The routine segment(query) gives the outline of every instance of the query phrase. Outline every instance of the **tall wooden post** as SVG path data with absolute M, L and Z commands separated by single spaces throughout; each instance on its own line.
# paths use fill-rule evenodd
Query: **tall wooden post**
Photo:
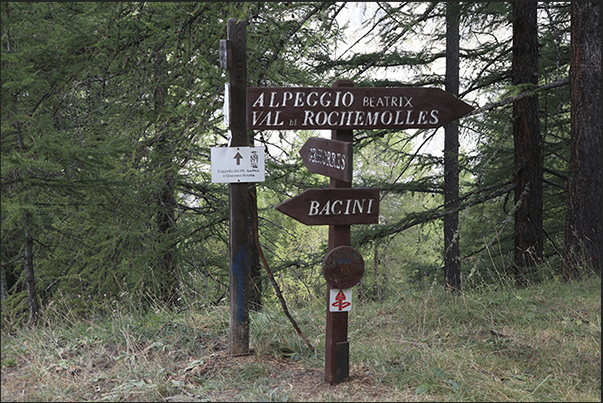
M 459 204 L 459 127 L 457 122 L 452 122 L 444 126 L 445 133 L 444 148 L 444 205 L 446 209 L 454 210 L 458 208 Z M 458 97 L 459 89 L 459 59 L 460 55 L 459 46 L 460 38 L 459 29 L 460 13 L 459 2 L 446 2 L 446 66 L 445 91 Z M 459 217 L 458 211 L 444 216 L 443 220 L 444 246 L 444 261 L 445 289 L 452 292 L 459 292 L 461 287 L 460 268 Z
M 229 183 L 229 206 L 230 270 L 229 293 L 230 298 L 229 351 L 231 355 L 243 355 L 249 353 L 249 310 L 248 306 L 249 298 L 251 265 L 253 261 L 253 251 L 255 247 L 254 224 L 254 211 L 248 183 Z M 227 40 L 220 43 L 220 64 L 228 69 L 229 101 L 229 126 L 231 133 L 230 147 L 248 146 L 248 140 L 246 122 L 246 97 L 247 83 L 246 54 L 246 26 L 244 21 L 239 22 L 234 18 L 230 18 L 227 22 Z
M 326 321 L 325 354 L 325 380 L 331 384 L 336 384 L 345 381 L 349 379 L 349 343 L 347 339 L 348 321 L 348 312 L 330 312 L 329 307 L 329 298 L 332 287 L 327 284 L 327 291 L 326 300 L 327 304 Z M 350 225 L 329 225 L 329 251 L 339 246 L 349 246 L 351 241 L 350 234 Z M 353 138 L 353 132 L 350 128 L 345 130 L 331 130 L 331 139 L 352 142 Z M 330 188 L 351 188 L 351 181 L 348 182 L 336 179 L 330 179 Z M 334 83 L 332 87 L 354 87 L 353 82 L 346 80 L 341 80 Z

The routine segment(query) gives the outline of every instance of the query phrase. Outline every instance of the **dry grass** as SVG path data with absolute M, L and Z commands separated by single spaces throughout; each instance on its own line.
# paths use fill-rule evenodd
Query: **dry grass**
M 333 386 L 324 381 L 324 307 L 319 303 L 290 309 L 316 350 L 312 351 L 301 341 L 277 306 L 252 315 L 250 334 L 254 354 L 237 357 L 227 355 L 228 329 L 228 307 L 222 306 L 202 311 L 187 310 L 177 314 L 162 311 L 140 314 L 121 309 L 106 318 L 78 320 L 58 311 L 46 311 L 46 322 L 34 329 L 23 329 L 14 334 L 2 333 L 2 401 L 396 401 L 601 401 L 600 332 L 601 315 L 600 278 L 591 278 L 578 283 L 565 284 L 552 282 L 520 290 L 508 289 L 468 292 L 454 297 L 434 289 L 419 293 L 402 293 L 388 301 L 355 306 L 350 314 L 348 336 L 350 343 L 350 381 Z

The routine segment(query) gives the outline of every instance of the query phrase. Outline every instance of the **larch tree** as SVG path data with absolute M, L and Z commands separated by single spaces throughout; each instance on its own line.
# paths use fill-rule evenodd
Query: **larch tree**
M 461 288 L 460 279 L 459 217 L 457 209 L 459 204 L 459 168 L 458 164 L 459 142 L 459 136 L 458 123 L 454 122 L 445 125 L 444 156 L 444 206 L 452 211 L 443 218 L 444 230 L 444 253 L 445 287 L 451 291 L 457 291 Z M 459 29 L 460 12 L 458 3 L 446 2 L 446 63 L 445 90 L 458 97 L 459 89 L 459 44 L 460 40 Z
M 601 268 L 600 252 L 601 232 L 601 108 L 600 104 L 601 82 L 601 27 L 600 2 L 571 2 L 571 57 L 570 80 L 571 114 L 571 131 L 567 213 L 565 225 L 565 245 L 562 274 L 565 280 L 579 278 L 588 271 L 592 270 L 600 272 Z
M 540 129 L 538 95 L 535 94 L 521 98 L 513 103 L 514 174 L 516 186 L 515 191 L 515 202 L 517 206 L 515 213 L 514 248 L 514 265 L 519 281 L 523 281 L 528 268 L 535 266 L 542 259 L 543 251 L 542 190 L 543 161 L 542 156 L 542 142 Z M 538 47 L 537 2 L 513 2 L 513 41 L 512 64 L 512 84 L 523 91 L 533 89 L 538 83 Z

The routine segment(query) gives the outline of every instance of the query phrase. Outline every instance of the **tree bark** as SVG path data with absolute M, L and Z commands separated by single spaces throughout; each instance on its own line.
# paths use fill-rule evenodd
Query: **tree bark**
M 24 270 L 27 287 L 27 293 L 29 309 L 29 315 L 28 324 L 31 325 L 35 324 L 37 320 L 40 308 L 37 293 L 33 259 L 33 237 L 31 233 L 31 225 L 32 215 L 30 211 L 26 210 L 24 214 L 25 241 L 24 254 Z
M 459 149 L 458 124 L 453 122 L 445 125 L 444 164 L 444 204 L 446 208 L 454 210 L 458 208 L 459 188 L 459 176 L 458 155 Z M 446 7 L 446 82 L 445 91 L 458 97 L 459 89 L 459 44 L 460 40 L 459 29 L 459 4 L 454 2 L 447 2 Z M 459 235 L 459 220 L 458 211 L 444 217 L 443 221 L 444 231 L 444 257 L 445 285 L 446 289 L 454 292 L 460 290 L 460 258 Z
M 571 57 L 570 80 L 571 115 L 571 136 L 568 184 L 568 206 L 565 227 L 565 248 L 562 269 L 563 279 L 568 280 L 579 278 L 587 270 L 596 270 L 601 272 L 599 249 L 601 230 L 601 167 L 600 163 L 601 147 L 601 119 L 600 100 L 601 78 L 601 44 L 600 3 L 588 2 L 571 2 Z
M 173 237 L 176 231 L 176 220 L 175 211 L 177 207 L 177 203 L 174 195 L 175 189 L 176 174 L 173 159 L 173 150 L 169 139 L 164 137 L 157 146 L 160 160 L 159 170 L 161 170 L 160 174 L 161 186 L 156 202 L 158 211 L 156 216 L 158 232 L 158 244 L 159 248 L 158 265 L 161 272 L 161 295 L 164 302 L 169 305 L 174 305 L 178 299 L 178 288 L 175 258 L 175 251 Z
M 160 290 L 163 301 L 169 305 L 174 305 L 178 299 L 178 288 L 175 257 L 175 248 L 172 239 L 176 230 L 176 220 L 175 211 L 177 207 L 175 192 L 177 169 L 175 161 L 175 149 L 177 142 L 172 132 L 170 118 L 166 116 L 166 121 L 159 123 L 157 143 L 155 146 L 156 150 L 155 169 L 158 174 L 160 185 L 155 201 L 157 210 L 156 217 L 158 236 L 158 255 L 157 264 L 160 271 Z M 157 83 L 153 93 L 153 106 L 159 117 L 166 108 L 168 91 L 166 83 L 167 72 L 167 61 L 163 53 L 163 49 L 160 45 L 155 51 L 157 55 L 154 57 L 153 72 Z
M 520 203 L 515 215 L 514 244 L 514 267 L 518 282 L 523 283 L 528 269 L 534 266 L 541 260 L 543 253 L 543 206 L 542 195 L 543 161 L 541 147 L 541 138 L 538 107 L 538 95 L 535 94 L 518 100 L 513 103 L 513 126 L 515 179 L 516 183 L 515 194 L 515 203 Z M 529 88 L 537 87 L 538 79 L 537 2 L 513 2 L 513 36 L 512 85 Z
M 32 325 L 35 324 L 38 318 L 40 308 L 35 277 L 33 251 L 33 237 L 31 232 L 32 222 L 32 212 L 26 209 L 24 213 L 23 225 L 24 229 L 24 250 L 23 259 L 24 257 L 23 270 L 25 275 L 29 310 L 28 325 Z M 16 125 L 17 140 L 20 152 L 24 152 L 25 148 L 20 124 Z M 24 178 L 24 173 L 22 172 L 19 174 Z M 27 197 L 24 201 L 27 202 Z

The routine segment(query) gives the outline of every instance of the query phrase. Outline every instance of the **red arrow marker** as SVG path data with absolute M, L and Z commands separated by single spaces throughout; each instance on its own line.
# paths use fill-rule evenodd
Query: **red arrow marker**
M 339 311 L 344 310 L 342 309 L 346 308 L 352 304 L 349 302 L 344 302 L 346 298 L 346 297 L 342 290 L 341 289 L 337 295 L 335 296 L 336 302 L 332 304 L 332 306 L 337 307 Z

